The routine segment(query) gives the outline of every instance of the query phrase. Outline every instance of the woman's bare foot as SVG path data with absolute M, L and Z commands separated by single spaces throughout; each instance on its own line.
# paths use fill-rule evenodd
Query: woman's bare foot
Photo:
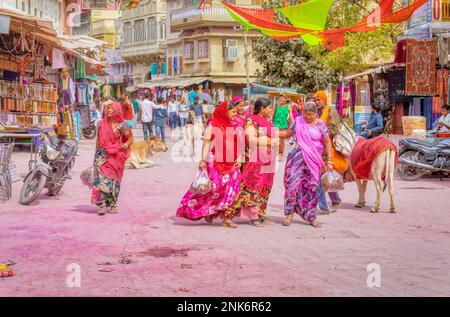
M 260 219 L 260 223 L 264 225 L 270 225 L 275 224 L 274 222 L 264 217 L 265 218 L 262 218 Z
M 213 221 L 213 217 L 211 216 L 207 216 L 204 218 L 207 223 L 211 224 Z
M 117 206 L 112 206 L 111 209 L 110 213 L 113 214 L 117 214 L 118 213 Z
M 313 227 L 317 228 L 321 228 L 321 224 L 316 220 L 312 221 L 310 223 Z
M 101 216 L 105 215 L 106 213 L 106 206 L 101 206 L 98 210 L 98 215 Z
M 230 220 L 229 219 L 225 219 L 223 223 L 223 227 L 230 228 L 237 228 L 237 225 Z
M 293 214 L 290 214 L 286 216 L 284 220 L 283 218 L 282 225 L 285 226 L 289 226 L 291 223 L 293 218 Z

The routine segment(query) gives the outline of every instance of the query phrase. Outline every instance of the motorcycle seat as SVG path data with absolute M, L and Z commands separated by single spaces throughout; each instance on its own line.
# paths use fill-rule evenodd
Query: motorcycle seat
M 77 143 L 73 141 L 69 140 L 62 145 L 62 146 L 60 151 L 64 158 L 66 160 L 72 157 L 76 154 L 77 150 Z
M 422 139 L 412 138 L 408 138 L 403 140 L 406 144 L 411 144 L 420 145 L 428 147 L 432 147 L 436 145 L 440 142 L 438 139 Z

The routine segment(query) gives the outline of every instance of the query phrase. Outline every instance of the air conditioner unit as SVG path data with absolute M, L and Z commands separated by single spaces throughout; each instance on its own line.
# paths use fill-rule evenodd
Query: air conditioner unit
M 237 61 L 239 58 L 239 50 L 237 46 L 231 46 L 227 47 L 224 47 L 224 57 L 225 61 Z

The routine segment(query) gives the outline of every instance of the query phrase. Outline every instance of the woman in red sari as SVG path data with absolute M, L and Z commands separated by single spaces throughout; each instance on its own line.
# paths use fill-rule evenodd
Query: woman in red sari
M 130 148 L 133 142 L 133 137 L 131 131 L 125 124 L 120 103 L 113 102 L 108 104 L 105 113 L 105 118 L 99 122 L 99 126 L 96 151 L 94 162 L 94 185 L 91 199 L 92 203 L 99 207 L 98 215 L 105 215 L 107 207 L 111 207 L 111 213 L 117 213 L 117 202 L 120 191 L 120 184 L 122 179 L 126 161 L 130 153 Z
M 273 223 L 266 218 L 266 212 L 268 199 L 273 185 L 275 169 L 275 161 L 276 153 L 273 149 L 277 139 L 276 129 L 270 120 L 273 116 L 274 108 L 268 99 L 264 98 L 260 98 L 255 102 L 254 113 L 247 120 L 245 130 L 249 147 L 249 155 L 248 162 L 246 162 L 242 174 L 242 180 L 239 194 L 235 202 L 227 211 L 226 217 L 230 220 L 228 227 L 237 227 L 231 220 L 231 219 L 240 214 L 242 219 L 250 220 L 251 224 L 257 226 L 264 224 L 269 224 Z
M 212 188 L 211 191 L 205 194 L 199 194 L 189 191 L 185 194 L 177 211 L 177 216 L 186 218 L 195 221 L 203 218 L 210 223 L 218 216 L 223 217 L 225 212 L 229 206 L 233 204 L 236 196 L 239 192 L 241 178 L 240 165 L 240 157 L 238 154 L 238 141 L 236 131 L 232 124 L 232 120 L 236 115 L 236 109 L 233 103 L 223 102 L 215 109 L 213 118 L 205 129 L 203 146 L 202 151 L 202 159 L 199 165 L 199 170 L 206 170 L 211 181 Z M 228 221 L 225 217 L 224 222 L 224 226 L 228 226 Z

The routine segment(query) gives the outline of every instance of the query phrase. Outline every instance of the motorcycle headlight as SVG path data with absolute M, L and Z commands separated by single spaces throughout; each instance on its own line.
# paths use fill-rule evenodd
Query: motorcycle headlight
M 60 154 L 60 152 L 50 148 L 48 148 L 46 154 L 47 158 L 51 161 L 55 160 Z

